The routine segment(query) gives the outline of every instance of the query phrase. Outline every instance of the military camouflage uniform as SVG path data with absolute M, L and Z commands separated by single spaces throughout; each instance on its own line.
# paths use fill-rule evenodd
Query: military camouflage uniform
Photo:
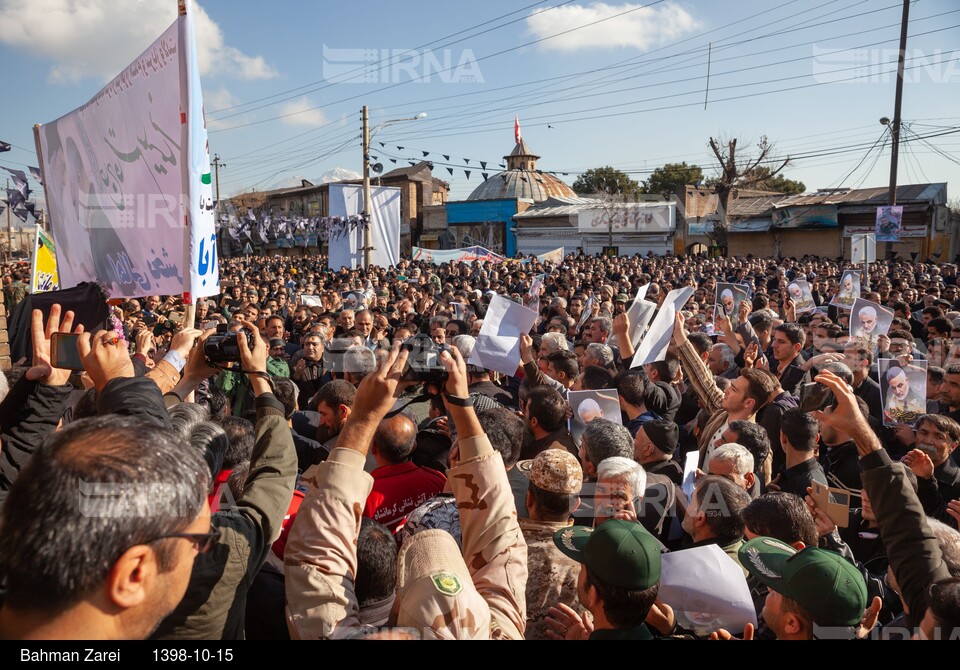
M 546 640 L 548 628 L 544 621 L 549 608 L 560 603 L 566 604 L 578 611 L 582 610 L 577 595 L 577 581 L 581 567 L 579 563 L 561 553 L 556 547 L 553 538 L 555 532 L 567 527 L 568 523 L 539 521 L 520 519 L 520 527 L 527 544 L 528 560 L 528 578 L 526 586 L 527 618 L 525 638 L 529 640 Z
M 357 630 L 361 626 L 353 581 L 357 568 L 356 542 L 364 503 L 372 488 L 373 478 L 363 470 L 364 458 L 359 452 L 335 447 L 328 460 L 307 470 L 302 479 L 313 487 L 303 502 L 287 543 L 285 554 L 286 589 L 289 625 L 292 637 L 306 639 L 339 637 Z M 457 499 L 463 532 L 463 556 L 475 588 L 489 609 L 489 621 L 477 621 L 472 627 L 495 639 L 522 639 L 526 617 L 524 589 L 527 579 L 527 550 L 518 524 L 513 498 L 501 457 L 493 448 L 485 434 L 459 441 L 461 463 L 447 472 L 449 485 Z

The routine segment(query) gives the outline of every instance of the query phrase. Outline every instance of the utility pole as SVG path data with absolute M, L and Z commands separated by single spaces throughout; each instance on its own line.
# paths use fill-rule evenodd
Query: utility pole
M 221 162 L 218 154 L 215 154 L 212 162 L 214 167 L 215 173 L 215 179 L 216 199 L 219 210 L 220 197 L 219 184 L 219 168 L 226 167 L 226 164 Z
M 368 106 L 364 105 L 362 109 L 363 191 L 364 224 L 363 233 L 363 268 L 367 269 L 371 263 L 372 253 L 371 232 L 370 227 L 372 223 L 372 209 L 370 175 L 370 135 Z
M 904 0 L 902 18 L 898 63 L 894 117 L 890 127 L 892 139 L 889 198 L 890 207 L 896 205 L 896 195 L 898 172 L 899 146 L 901 125 L 902 102 L 904 82 L 905 59 L 908 35 L 910 0 Z M 892 243 L 887 242 L 887 256 L 892 256 Z

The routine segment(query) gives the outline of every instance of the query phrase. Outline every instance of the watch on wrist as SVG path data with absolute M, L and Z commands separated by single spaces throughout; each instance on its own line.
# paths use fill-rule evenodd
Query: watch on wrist
M 452 405 L 462 407 L 474 407 L 474 402 L 473 398 L 469 396 L 465 397 L 459 397 L 444 393 L 444 396 L 447 402 Z

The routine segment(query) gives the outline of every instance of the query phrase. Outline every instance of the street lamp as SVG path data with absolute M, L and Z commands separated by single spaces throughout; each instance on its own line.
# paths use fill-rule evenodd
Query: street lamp
M 363 187 L 364 209 L 367 219 L 366 225 L 363 236 L 363 266 L 365 270 L 371 265 L 372 246 L 370 226 L 372 222 L 372 206 L 370 176 L 370 142 L 377 132 L 383 128 L 403 122 L 420 120 L 427 117 L 426 113 L 422 112 L 413 117 L 409 117 L 385 121 L 377 125 L 371 130 L 369 126 L 369 114 L 367 106 L 363 106 L 362 112 L 363 128 Z

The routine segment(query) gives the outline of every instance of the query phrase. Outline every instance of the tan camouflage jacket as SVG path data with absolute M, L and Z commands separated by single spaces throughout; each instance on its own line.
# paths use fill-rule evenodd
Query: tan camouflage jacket
M 303 501 L 286 546 L 285 555 L 286 590 L 289 628 L 293 639 L 316 639 L 337 637 L 360 626 L 359 611 L 353 581 L 357 566 L 356 545 L 362 510 L 373 483 L 372 477 L 363 470 L 364 459 L 358 452 L 336 447 L 326 461 L 308 470 L 302 479 L 314 487 Z M 463 555 L 477 590 L 488 604 L 491 614 L 491 638 L 523 639 L 526 615 L 524 590 L 527 578 L 527 559 L 526 546 L 518 524 L 513 497 L 501 457 L 493 449 L 485 435 L 459 441 L 461 463 L 447 472 L 449 484 L 457 499 L 463 532 Z
M 554 545 L 553 536 L 556 531 L 566 528 L 570 524 L 559 522 L 536 521 L 529 519 L 520 519 L 520 525 L 527 544 L 529 574 L 526 589 L 526 596 L 528 615 L 525 636 L 526 640 L 546 640 L 548 627 L 545 621 L 549 608 L 561 603 L 567 604 L 580 613 L 583 609 L 578 601 L 577 584 L 581 564 L 565 555 Z

